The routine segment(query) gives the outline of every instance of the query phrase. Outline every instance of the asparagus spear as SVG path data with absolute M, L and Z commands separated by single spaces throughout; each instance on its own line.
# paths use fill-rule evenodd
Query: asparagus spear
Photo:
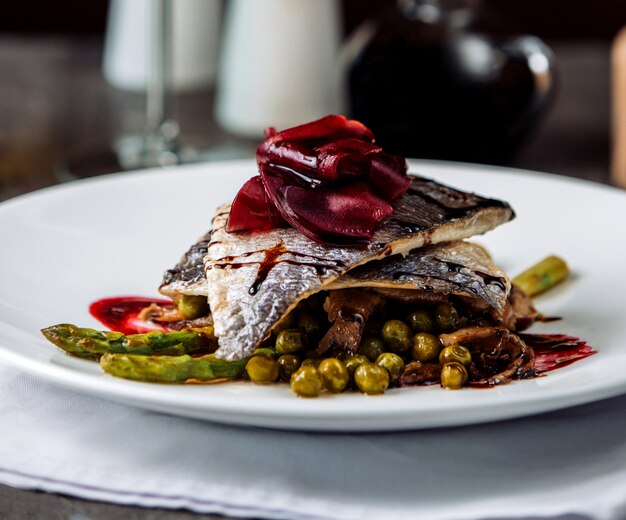
M 42 333 L 50 341 L 68 353 L 86 359 L 98 360 L 104 353 L 123 353 L 148 355 L 153 354 L 163 354 L 174 355 L 206 353 L 214 351 L 217 347 L 217 342 L 211 326 L 165 333 L 160 331 L 153 331 L 143 334 L 125 335 L 119 332 L 105 331 L 99 331 L 89 328 L 82 328 L 69 324 L 60 324 L 43 329 Z
M 187 355 L 177 356 L 150 356 L 130 354 L 115 354 L 109 353 L 101 356 L 100 363 L 104 371 L 114 376 L 138 381 L 166 383 L 181 383 L 191 379 L 207 381 L 224 378 L 233 379 L 243 374 L 249 358 L 236 361 L 228 361 L 217 358 L 214 353 L 196 357 Z M 275 351 L 271 349 L 256 349 L 252 355 L 275 356 Z
M 553 287 L 563 281 L 569 276 L 570 272 L 568 267 L 564 260 L 556 256 L 549 256 L 531 267 L 513 279 L 512 283 L 522 289 L 527 295 L 531 297 L 541 293 Z
M 194 358 L 188 355 L 176 356 L 150 356 L 131 354 L 109 354 L 102 355 L 100 364 L 104 371 L 114 376 L 138 381 L 172 383 L 180 383 L 190 379 L 212 380 L 218 378 L 233 378 L 243 373 L 248 359 L 232 362 L 228 362 L 215 358 L 214 353 Z

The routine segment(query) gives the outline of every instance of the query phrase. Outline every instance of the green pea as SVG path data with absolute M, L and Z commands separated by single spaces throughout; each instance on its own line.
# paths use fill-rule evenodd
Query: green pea
M 411 354 L 413 359 L 417 361 L 426 362 L 432 361 L 438 358 L 440 352 L 442 347 L 442 344 L 439 338 L 426 332 L 419 332 L 413 338 L 413 345 Z
M 468 349 L 463 346 L 454 344 L 455 345 L 449 345 L 442 349 L 439 355 L 439 363 L 443 365 L 447 363 L 454 362 L 460 363 L 466 367 L 470 365 L 472 361 L 471 354 Z
M 427 332 L 432 333 L 435 327 L 434 321 L 432 315 L 427 311 L 423 309 L 420 309 L 409 314 L 406 320 L 411 329 L 413 333 L 423 332 Z
M 293 374 L 290 380 L 290 387 L 293 392 L 302 397 L 316 397 L 321 393 L 323 386 L 322 379 L 317 369 L 312 366 L 302 366 Z
M 391 382 L 394 382 L 398 380 L 404 371 L 405 367 L 405 364 L 402 358 L 396 354 L 387 352 L 388 353 L 382 353 L 375 361 L 376 365 L 380 366 L 386 369 L 389 373 Z
M 403 322 L 399 320 L 389 320 L 383 325 L 382 332 L 382 338 L 387 348 L 394 352 L 402 352 L 408 350 L 411 346 L 412 335 L 408 326 Z
M 278 354 L 287 354 L 299 351 L 305 348 L 307 344 L 307 339 L 305 333 L 298 329 L 284 329 L 276 337 L 275 347 Z
M 441 386 L 446 389 L 454 390 L 462 388 L 467 383 L 468 375 L 466 368 L 461 363 L 454 362 L 444 364 L 441 371 Z
M 271 383 L 277 380 L 279 376 L 279 367 L 277 361 L 268 357 L 261 355 L 251 357 L 246 366 L 246 371 L 251 381 L 258 384 L 266 384 Z
M 434 315 L 436 324 L 439 330 L 446 332 L 452 331 L 457 329 L 459 325 L 459 316 L 457 310 L 450 304 L 446 303 L 444 304 L 440 304 L 436 306 Z
M 367 357 L 371 361 L 375 361 L 382 352 L 383 354 L 385 346 L 383 342 L 380 338 L 373 336 L 366 336 L 363 340 L 359 348 L 359 353 Z
M 286 354 L 281 356 L 277 359 L 278 367 L 279 365 L 280 378 L 285 381 L 290 381 L 292 374 L 300 368 L 301 364 L 301 360 L 298 356 L 291 354 Z
M 358 366 L 354 374 L 355 382 L 360 391 L 369 395 L 382 394 L 388 388 L 390 380 L 389 372 L 383 367 L 370 362 L 366 362 Z
M 322 360 L 318 368 L 318 372 L 321 377 L 324 388 L 330 392 L 335 393 L 342 392 L 348 384 L 349 380 L 349 374 L 344 364 L 339 360 L 335 358 L 328 358 L 323 360 Z
M 184 320 L 192 320 L 207 315 L 210 311 L 208 302 L 206 296 L 192 295 L 183 295 L 177 300 L 176 305 L 178 310 Z
M 356 355 L 348 357 L 344 360 L 344 364 L 350 376 L 353 377 L 357 367 L 364 363 L 368 362 L 367 356 L 362 355 Z

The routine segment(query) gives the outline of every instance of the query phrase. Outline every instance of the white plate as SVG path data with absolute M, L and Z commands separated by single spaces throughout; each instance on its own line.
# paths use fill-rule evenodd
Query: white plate
M 399 389 L 374 397 L 351 393 L 308 400 L 295 398 L 286 385 L 259 386 L 244 382 L 202 386 L 169 386 L 125 381 L 101 374 L 98 364 L 71 358 L 45 341 L 38 330 L 61 321 L 96 327 L 100 326 L 87 312 L 89 303 L 102 297 L 122 295 L 155 295 L 164 269 L 171 267 L 194 241 L 208 229 L 214 208 L 234 195 L 245 179 L 256 171 L 252 162 L 232 162 L 114 175 L 44 190 L 0 204 L 0 354 L 19 368 L 50 381 L 81 392 L 172 414 L 231 423 L 279 428 L 336 431 L 381 431 L 467 424 L 523 416 L 597 400 L 626 392 L 626 238 L 622 228 L 626 223 L 626 193 L 602 186 L 541 174 L 488 167 L 461 166 L 442 163 L 413 163 L 411 170 L 456 186 L 509 201 L 518 213 L 517 219 L 480 238 L 501 266 L 513 275 L 550 253 L 557 253 L 568 260 L 574 273 L 573 279 L 535 302 L 544 313 L 563 316 L 563 321 L 542 325 L 532 330 L 567 333 L 587 339 L 600 353 L 543 377 L 487 390 L 445 391 L 438 387 Z

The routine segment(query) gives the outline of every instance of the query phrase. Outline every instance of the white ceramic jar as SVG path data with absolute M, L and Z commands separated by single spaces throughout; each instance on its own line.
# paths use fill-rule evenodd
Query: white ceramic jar
M 341 113 L 344 107 L 340 76 L 339 53 L 341 42 L 341 20 L 338 1 L 331 0 L 231 0 L 226 16 L 217 82 L 216 119 L 226 130 L 237 135 L 259 138 L 266 127 L 271 126 L 281 129 L 322 117 L 330 113 Z

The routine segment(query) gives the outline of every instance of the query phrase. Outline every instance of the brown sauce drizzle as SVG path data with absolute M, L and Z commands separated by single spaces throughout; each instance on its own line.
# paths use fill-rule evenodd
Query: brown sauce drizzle
M 257 272 L 255 280 L 248 291 L 250 295 L 255 295 L 273 268 L 279 264 L 284 263 L 296 266 L 309 267 L 313 267 L 319 276 L 323 275 L 328 269 L 345 267 L 345 262 L 338 260 L 331 260 L 304 253 L 287 250 L 284 243 L 280 242 L 268 249 L 245 252 L 239 255 L 234 255 L 221 258 L 217 260 L 211 267 L 222 269 L 226 268 L 235 269 L 248 265 L 260 264 Z M 246 258 L 259 253 L 263 253 L 263 259 L 258 261 L 240 262 L 232 262 L 236 259 L 241 258 Z M 285 259 L 279 258 L 286 254 L 297 257 L 314 260 L 310 262 L 294 260 L 289 258 Z
M 261 285 L 265 280 L 272 269 L 277 265 L 277 261 L 280 256 L 286 252 L 285 244 L 281 242 L 269 249 L 264 251 L 264 259 L 260 263 L 256 278 L 252 285 L 248 291 L 251 296 L 257 293 Z

